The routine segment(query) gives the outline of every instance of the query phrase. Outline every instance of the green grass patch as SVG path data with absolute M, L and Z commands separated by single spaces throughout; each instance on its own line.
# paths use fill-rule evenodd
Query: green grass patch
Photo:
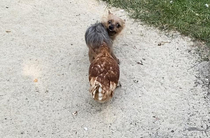
M 102 0 L 105 1 L 114 7 L 118 7 L 127 10 L 132 18 L 139 19 L 145 22 L 165 30 L 176 30 L 182 33 L 182 34 L 190 36 L 199 40 L 205 41 L 210 47 L 210 0 Z

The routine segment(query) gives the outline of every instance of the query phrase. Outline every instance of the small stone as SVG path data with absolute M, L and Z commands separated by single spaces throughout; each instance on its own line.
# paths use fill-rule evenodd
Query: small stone
M 142 65 L 143 65 L 143 62 L 141 61 L 139 62 L 136 63 Z
M 76 116 L 78 113 L 76 110 L 73 114 L 72 112 L 72 115 Z
M 138 80 L 134 80 L 133 79 L 134 83 L 138 83 Z
M 34 82 L 38 82 L 38 79 L 34 79 Z

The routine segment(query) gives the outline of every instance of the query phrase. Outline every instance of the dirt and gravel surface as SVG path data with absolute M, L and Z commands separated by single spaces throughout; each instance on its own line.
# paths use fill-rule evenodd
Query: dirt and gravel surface
M 126 27 L 122 33 L 114 43 L 114 51 L 121 62 L 120 67 L 121 74 L 120 79 L 122 87 L 117 89 L 111 102 L 100 104 L 94 101 L 89 93 L 88 72 L 89 63 L 88 56 L 88 49 L 85 44 L 84 35 L 87 27 L 99 20 L 107 12 L 107 8 L 104 3 L 93 0 L 14 0 L 1 0 L 0 5 L 0 138 L 34 138 L 38 137 L 55 138 L 85 138 L 106 137 L 119 138 L 123 137 L 134 138 L 171 138 L 169 137 L 180 138 L 198 137 L 205 138 L 210 137 L 210 67 L 207 54 L 208 52 L 201 42 L 193 42 L 190 38 L 182 36 L 178 33 L 174 32 L 163 32 L 128 18 L 126 12 L 120 9 L 111 8 L 111 11 L 122 18 L 126 20 Z

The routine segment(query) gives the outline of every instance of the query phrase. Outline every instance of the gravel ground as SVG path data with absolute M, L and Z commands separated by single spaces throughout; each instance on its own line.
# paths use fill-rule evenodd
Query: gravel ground
M 34 138 L 38 137 L 55 138 L 73 138 L 77 137 L 82 138 L 106 137 L 118 138 L 122 137 L 165 138 L 187 138 L 191 137 L 196 138 L 200 137 L 205 138 L 210 137 L 210 92 L 209 88 L 210 72 L 210 64 L 205 53 L 209 53 L 201 42 L 194 42 L 189 38 L 181 35 L 175 32 L 162 32 L 156 29 L 130 19 L 122 9 L 111 8 L 111 11 L 115 14 L 126 20 L 126 27 L 114 43 L 114 51 L 121 62 L 120 67 L 121 74 L 120 79 L 122 87 L 117 89 L 111 102 L 100 104 L 94 101 L 88 91 L 89 87 L 88 76 L 89 61 L 88 58 L 88 49 L 85 44 L 84 35 L 87 27 L 99 20 L 107 11 L 107 7 L 104 3 L 93 0 L 20 0 L 16 1 L 8 0 L 1 0 L 0 7 L 0 103 L 0 138 Z

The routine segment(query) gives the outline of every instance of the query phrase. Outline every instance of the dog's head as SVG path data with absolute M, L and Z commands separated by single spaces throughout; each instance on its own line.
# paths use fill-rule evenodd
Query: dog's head
M 123 30 L 125 22 L 120 18 L 116 16 L 109 11 L 108 12 L 108 18 L 107 16 L 106 20 L 103 21 L 103 24 L 106 28 L 110 37 L 113 39 Z

